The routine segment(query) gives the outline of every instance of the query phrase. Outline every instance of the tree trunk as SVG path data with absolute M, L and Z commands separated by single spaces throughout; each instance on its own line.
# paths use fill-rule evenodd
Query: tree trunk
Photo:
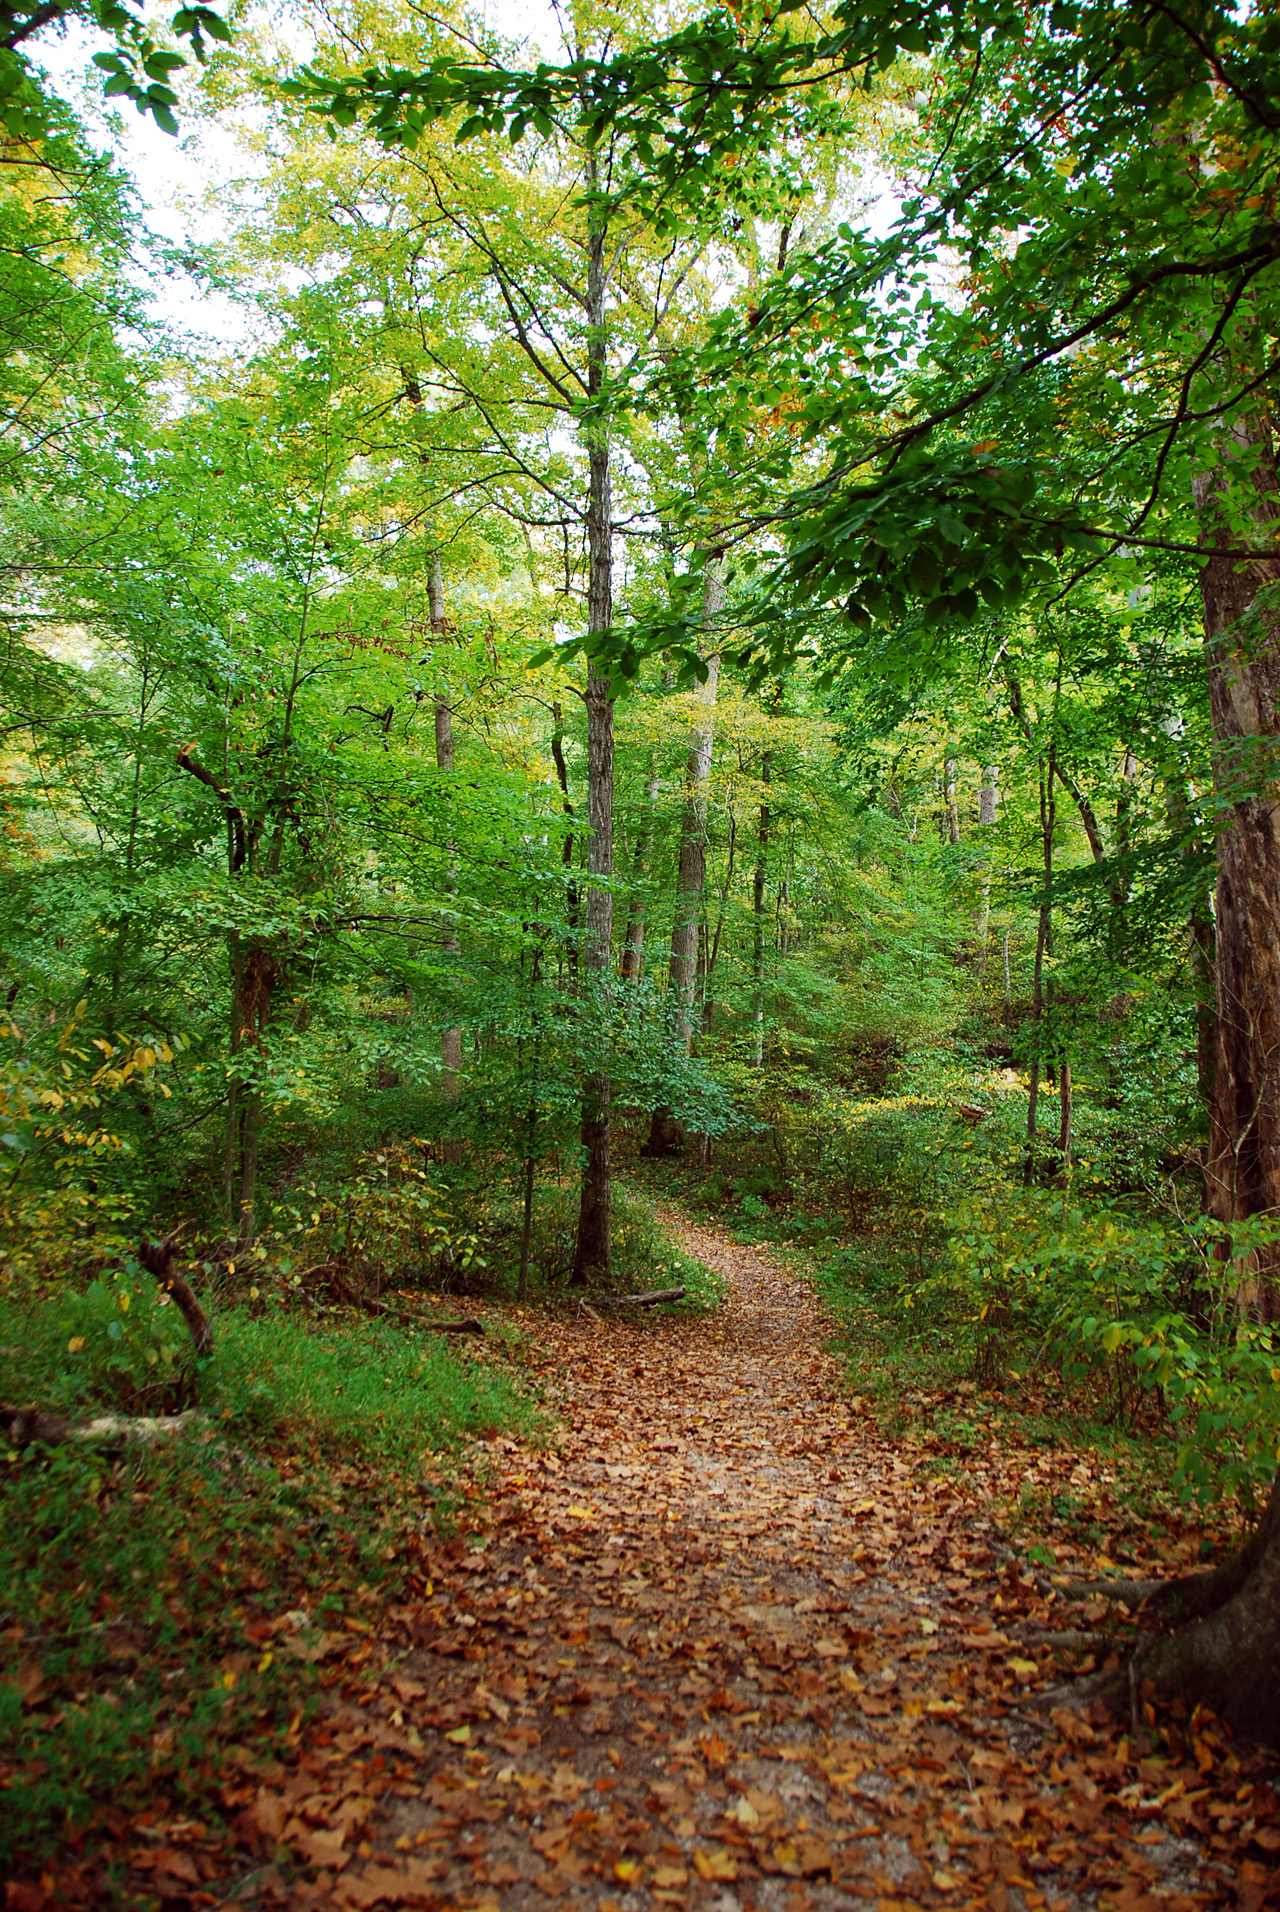
M 978 906 L 974 914 L 974 925 L 978 974 L 984 974 L 986 968 L 990 927 L 991 869 L 989 852 L 984 848 L 979 866 L 980 894 Z M 983 769 L 979 798 L 978 828 L 983 831 L 993 828 L 997 820 L 999 785 L 998 767 L 990 766 Z
M 567 828 L 562 845 L 562 863 L 565 873 L 566 921 L 566 950 L 571 989 L 576 990 L 578 970 L 579 890 L 573 874 L 575 850 L 575 833 Z M 569 790 L 567 767 L 563 746 L 563 708 L 558 700 L 552 704 L 553 725 L 551 750 L 561 792 L 563 813 L 571 821 L 575 813 Z
M 706 682 L 701 686 L 698 711 L 691 727 L 687 761 L 669 968 L 668 1013 L 674 1035 L 687 1055 L 692 1045 L 693 1009 L 697 975 L 698 934 L 706 872 L 707 785 L 711 766 L 720 657 L 713 644 Z M 652 1155 L 670 1154 L 681 1145 L 683 1131 L 667 1107 L 654 1110 L 646 1153 Z M 716 619 L 724 602 L 724 560 L 716 558 L 706 568 L 702 617 L 708 626 Z
M 231 947 L 232 991 L 230 1045 L 231 1063 L 224 1156 L 224 1204 L 227 1233 L 240 1253 L 250 1245 L 256 1231 L 256 1195 L 262 1107 L 261 1091 L 252 1074 L 236 1061 L 248 1050 L 262 1056 L 277 969 L 271 950 L 255 939 L 243 944 L 234 934 Z
M 620 968 L 621 975 L 628 980 L 638 980 L 642 969 L 645 926 L 645 908 L 643 892 L 648 873 L 654 826 L 654 810 L 659 788 L 659 780 L 651 757 L 645 788 L 644 803 L 633 863 L 633 889 Z
M 771 814 L 767 798 L 762 798 L 759 809 L 757 856 L 753 881 L 753 950 L 752 971 L 753 993 L 753 1065 L 759 1069 L 763 1064 L 764 1035 L 764 909 Z M 761 781 L 767 790 L 771 781 L 772 751 L 766 749 L 762 754 Z
M 960 825 L 957 798 L 957 780 L 958 766 L 956 757 L 948 751 L 944 765 L 944 789 L 946 837 L 949 844 L 956 845 L 960 842 Z
M 1280 580 L 1280 559 L 1242 560 L 1227 554 L 1234 547 L 1275 548 L 1280 492 L 1268 426 L 1257 414 L 1233 416 L 1218 425 L 1220 456 L 1217 466 L 1194 481 L 1206 558 L 1201 577 L 1219 815 L 1226 817 L 1217 840 L 1216 931 L 1216 1035 L 1205 1208 L 1223 1227 L 1223 1253 L 1229 1252 L 1231 1225 L 1252 1215 L 1280 1211 L 1280 807 L 1272 768 L 1280 729 L 1280 628 L 1273 610 L 1256 604 L 1260 590 Z M 1234 1560 L 1216 1574 L 1172 1585 L 1157 1611 L 1188 1612 L 1192 1622 L 1139 1654 L 1130 1678 L 1141 1693 L 1209 1705 L 1237 1731 L 1280 1744 L 1280 1476 L 1276 1478 L 1259 1527 Z M 1238 1298 L 1241 1310 L 1270 1323 L 1280 1318 L 1280 1251 L 1270 1247 L 1258 1252 Z
M 1212 1591 L 1224 1596 L 1200 1619 L 1155 1643 L 1134 1663 L 1135 1684 L 1164 1699 L 1184 1695 L 1190 1704 L 1207 1704 L 1237 1732 L 1280 1744 L 1280 1481 L 1277 1477 L 1258 1528 L 1237 1557 L 1216 1575 L 1194 1577 L 1186 1583 L 1186 1604 L 1195 1612 L 1208 1603 L 1197 1597 L 1199 1580 L 1212 1581 Z M 1178 1611 L 1180 1587 L 1174 1582 L 1159 1606 Z
M 1062 1168 L 1064 1172 L 1070 1169 L 1071 1160 L 1073 1109 L 1072 1079 L 1070 1058 L 1064 1049 L 1061 1055 L 1059 1077 L 1060 1099 L 1060 1118 L 1058 1148 Z
M 589 665 L 586 701 L 588 724 L 588 879 L 583 961 L 603 1013 L 609 987 L 612 935 L 612 893 L 608 883 L 613 867 L 613 707 L 609 676 Z M 571 1285 L 588 1286 L 609 1276 L 611 1261 L 611 1177 L 610 1080 L 603 1065 L 584 1082 L 581 1137 L 586 1156 Z M 589 634 L 607 633 L 612 624 L 612 508 L 608 441 L 593 431 L 589 451 L 587 623 Z M 594 222 L 588 236 L 588 390 L 595 396 L 602 390 L 605 370 L 606 336 L 604 230 Z
M 1258 611 L 1258 592 L 1280 579 L 1280 560 L 1240 561 L 1223 551 L 1241 543 L 1274 547 L 1280 507 L 1273 450 L 1266 422 L 1255 414 L 1236 417 L 1219 427 L 1223 455 L 1215 470 L 1196 479 L 1195 495 L 1208 555 L 1201 573 L 1218 804 L 1226 822 L 1217 839 L 1216 930 L 1216 1045 L 1210 1143 L 1206 1172 L 1206 1210 L 1226 1226 L 1255 1214 L 1280 1212 L 1280 809 L 1274 767 L 1280 732 L 1280 625 L 1272 608 Z M 1263 1321 L 1280 1320 L 1280 1248 L 1260 1251 L 1240 1304 Z
M 1040 1082 L 1042 1073 L 1043 1029 L 1045 1010 L 1044 961 L 1051 948 L 1052 933 L 1051 898 L 1054 829 L 1056 818 L 1054 747 L 1051 743 L 1047 771 L 1042 766 L 1040 778 L 1040 812 L 1045 884 L 1044 898 L 1040 906 L 1033 978 L 1033 1012 L 1034 1040 L 1026 1131 L 1027 1149 L 1024 1176 L 1028 1183 L 1034 1176 Z
M 456 1102 L 461 1092 L 462 1052 L 462 1029 L 454 1024 L 441 1033 L 441 1088 L 445 1101 Z M 437 692 L 434 701 L 435 740 L 437 769 L 451 776 L 455 763 L 451 704 L 444 694 Z M 433 637 L 443 637 L 447 630 L 442 569 L 439 554 L 432 552 L 428 583 L 430 624 Z M 457 897 L 456 845 L 451 842 L 446 847 L 449 861 L 444 885 L 446 897 Z M 461 957 L 461 943 L 455 922 L 447 928 L 442 939 L 442 950 L 446 957 Z M 442 1145 L 445 1163 L 456 1164 L 461 1158 L 461 1142 L 451 1138 Z

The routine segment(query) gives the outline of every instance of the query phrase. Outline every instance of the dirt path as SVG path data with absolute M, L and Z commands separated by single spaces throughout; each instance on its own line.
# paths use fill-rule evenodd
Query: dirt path
M 551 1454 L 498 1443 L 496 1476 L 474 1529 L 424 1555 L 422 1598 L 393 1610 L 389 1634 L 332 1648 L 347 1655 L 335 1714 L 300 1740 L 297 1766 L 245 1788 L 241 1828 L 265 1856 L 283 1844 L 294 1860 L 246 1879 L 240 1898 L 302 1906 L 444 1905 L 516 1912 L 559 1905 L 643 1912 L 656 1905 L 790 1912 L 870 1900 L 883 1912 L 926 1906 L 1187 1912 L 1206 1904 L 1270 1904 L 1275 1799 L 1213 1734 L 1187 1730 L 1183 1758 L 1124 1740 L 1114 1722 L 1058 1712 L 1050 1722 L 1018 1705 L 1025 1686 L 1053 1677 L 1049 1647 L 1027 1644 L 1017 1627 L 1047 1621 L 1040 1593 L 992 1554 L 980 1483 L 920 1470 L 918 1453 L 886 1441 L 843 1390 L 841 1364 L 822 1347 L 831 1330 L 811 1290 L 763 1252 L 740 1247 L 666 1214 L 684 1246 L 732 1280 L 731 1298 L 712 1318 L 634 1322 L 536 1319 L 537 1363 L 561 1402 L 566 1433 Z

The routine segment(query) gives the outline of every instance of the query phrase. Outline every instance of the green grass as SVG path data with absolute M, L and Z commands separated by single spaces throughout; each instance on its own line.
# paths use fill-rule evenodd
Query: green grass
M 0 1305 L 0 1396 L 73 1412 L 179 1404 L 195 1388 L 206 1417 L 178 1440 L 105 1451 L 69 1445 L 0 1453 L 0 1868 L 35 1869 L 55 1850 L 92 1836 L 109 1816 L 160 1800 L 216 1820 L 219 1766 L 233 1747 L 269 1748 L 317 1688 L 317 1670 L 300 1659 L 263 1653 L 264 1628 L 292 1609 L 304 1608 L 317 1624 L 391 1596 L 416 1557 L 417 1524 L 433 1499 L 419 1478 L 423 1454 L 501 1429 L 537 1432 L 538 1410 L 486 1343 L 473 1353 L 377 1320 L 310 1322 L 300 1315 L 233 1308 L 214 1316 L 216 1351 L 196 1375 L 186 1348 L 172 1364 L 155 1350 L 173 1324 L 140 1286 L 122 1283 L 91 1299 Z M 157 1374 L 170 1399 L 156 1400 Z
M 438 1336 L 370 1319 L 317 1328 L 280 1310 L 257 1316 L 237 1310 L 220 1318 L 218 1348 L 210 1364 L 205 1393 L 211 1409 L 234 1429 L 277 1438 L 309 1441 L 332 1453 L 408 1464 L 421 1451 L 451 1446 L 460 1439 L 514 1427 L 532 1433 L 536 1416 L 510 1373 L 489 1361 L 486 1343 L 451 1345 Z

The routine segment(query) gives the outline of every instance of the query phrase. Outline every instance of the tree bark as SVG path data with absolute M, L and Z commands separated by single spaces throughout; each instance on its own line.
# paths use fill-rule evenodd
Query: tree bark
M 1258 1213 L 1280 1213 L 1280 809 L 1274 761 L 1280 741 L 1280 622 L 1272 605 L 1258 606 L 1259 591 L 1280 581 L 1280 559 L 1242 562 L 1223 552 L 1245 538 L 1274 547 L 1280 510 L 1274 454 L 1267 422 L 1247 413 L 1220 426 L 1221 457 L 1215 469 L 1196 478 L 1195 497 L 1208 554 L 1201 574 L 1218 804 L 1225 821 L 1217 840 L 1216 927 L 1216 1036 L 1210 1144 L 1206 1172 L 1206 1210 L 1225 1226 Z M 1240 1305 L 1267 1321 L 1280 1320 L 1280 1249 L 1260 1253 Z
M 1191 1578 L 1186 1584 L 1185 1607 L 1202 1611 L 1216 1595 L 1220 1600 L 1201 1618 L 1153 1644 L 1134 1664 L 1135 1683 L 1150 1683 L 1154 1696 L 1168 1698 L 1184 1695 L 1191 1704 L 1207 1704 L 1237 1731 L 1275 1744 L 1280 1743 L 1280 1478 L 1273 1487 L 1260 1525 L 1238 1556 L 1216 1575 Z M 1182 1590 L 1176 1581 L 1157 1605 L 1178 1611 Z M 1198 1598 L 1198 1579 L 1211 1583 Z
M 583 962 L 602 1011 L 607 1001 L 612 949 L 613 788 L 613 707 L 609 676 L 589 665 L 586 701 L 588 725 L 588 877 Z M 584 1084 L 581 1136 L 585 1160 L 571 1285 L 586 1287 L 608 1279 L 611 1263 L 611 1178 L 610 1079 L 603 1065 L 589 1074 Z M 594 429 L 589 444 L 587 625 L 589 634 L 604 634 L 612 625 L 612 509 L 609 442 Z M 605 234 L 593 211 L 588 238 L 588 390 L 594 396 L 602 390 L 606 367 L 606 304 Z M 594 160 L 589 171 L 590 183 L 595 184 Z
M 1208 1214 L 1223 1225 L 1223 1254 L 1229 1253 L 1232 1225 L 1255 1214 L 1280 1212 L 1280 808 L 1274 756 L 1280 739 L 1280 618 L 1260 592 L 1280 581 L 1280 557 L 1244 561 L 1227 554 L 1241 542 L 1274 550 L 1280 515 L 1280 492 L 1269 428 L 1261 416 L 1240 413 L 1218 424 L 1218 463 L 1197 477 L 1194 488 L 1206 555 L 1201 580 L 1219 816 L 1216 904 L 1216 1035 L 1205 1200 Z M 1210 1706 L 1236 1730 L 1280 1744 L 1280 1480 L 1277 1475 L 1259 1527 L 1239 1554 L 1217 1573 L 1174 1584 L 1154 1603 L 1158 1613 L 1189 1614 L 1192 1622 L 1139 1653 L 1130 1680 L 1141 1692 Z M 1255 1254 L 1237 1300 L 1241 1310 L 1269 1323 L 1280 1319 L 1280 1252 L 1270 1247 Z

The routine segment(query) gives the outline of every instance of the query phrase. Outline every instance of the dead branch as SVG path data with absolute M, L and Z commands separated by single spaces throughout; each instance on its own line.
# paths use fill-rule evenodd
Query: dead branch
M 202 1411 L 194 1410 L 172 1416 L 144 1417 L 105 1415 L 82 1421 L 73 1421 L 61 1415 L 0 1402 L 0 1431 L 19 1449 L 35 1442 L 47 1445 L 116 1440 L 147 1444 L 176 1435 L 207 1418 Z
M 600 1304 L 618 1307 L 625 1306 L 633 1306 L 642 1307 L 677 1301 L 685 1297 L 687 1291 L 684 1285 L 670 1289 L 658 1290 L 622 1296 L 597 1296 L 596 1299 Z
M 1030 1644 L 1047 1644 L 1060 1650 L 1079 1650 L 1108 1644 L 1108 1636 L 1100 1632 L 1080 1630 L 1057 1630 L 1042 1628 L 1018 1629 L 1019 1642 Z
M 169 1237 L 163 1242 L 144 1241 L 139 1248 L 139 1261 L 172 1296 L 187 1322 L 197 1356 L 203 1357 L 212 1354 L 214 1345 L 210 1324 L 192 1288 L 185 1278 L 172 1268 L 177 1246 L 176 1237 Z

